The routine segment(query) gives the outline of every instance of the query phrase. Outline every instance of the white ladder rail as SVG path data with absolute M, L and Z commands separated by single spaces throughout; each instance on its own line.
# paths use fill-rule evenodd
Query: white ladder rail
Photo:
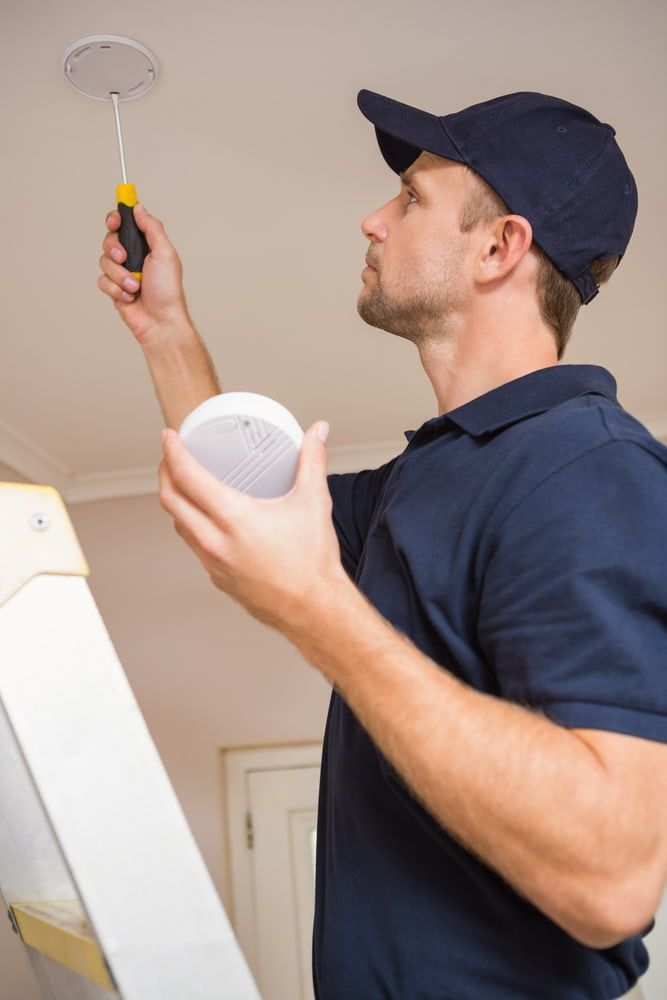
M 43 955 L 27 948 L 45 1000 L 98 1000 L 118 995 L 127 1000 L 258 1000 L 259 995 L 84 578 L 87 569 L 61 499 L 51 488 L 0 483 L 0 888 L 27 940 L 44 941 Z M 99 951 L 98 974 L 109 973 L 105 987 L 74 973 L 78 958 L 66 969 L 63 954 L 54 961 L 63 940 L 77 954 Z M 42 914 L 23 905 L 69 900 L 69 910 Z M 74 911 L 89 924 L 77 946 L 72 940 Z

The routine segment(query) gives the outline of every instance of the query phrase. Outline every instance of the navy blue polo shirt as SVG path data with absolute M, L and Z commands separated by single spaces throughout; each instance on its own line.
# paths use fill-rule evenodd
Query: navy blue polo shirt
M 540 712 L 564 727 L 590 727 L 667 742 L 667 449 L 617 403 L 613 376 L 598 366 L 557 365 L 517 378 L 407 433 L 406 450 L 379 469 L 328 477 L 344 568 L 381 614 L 429 657 L 478 690 Z M 647 954 L 640 934 L 609 949 L 595 950 L 579 944 L 444 831 L 417 802 L 336 692 L 332 694 L 324 745 L 318 826 L 314 968 L 316 996 L 323 1000 L 610 1000 L 627 991 L 647 966 Z

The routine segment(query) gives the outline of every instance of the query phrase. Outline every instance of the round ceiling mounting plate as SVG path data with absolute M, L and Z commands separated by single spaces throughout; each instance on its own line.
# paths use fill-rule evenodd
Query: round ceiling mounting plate
M 155 55 L 141 43 L 127 37 L 115 35 L 93 35 L 79 39 L 68 46 L 63 55 L 63 66 L 66 78 L 80 93 L 97 100 L 111 100 L 111 93 L 118 93 L 120 100 L 130 100 L 140 97 L 149 91 L 158 77 L 159 67 Z

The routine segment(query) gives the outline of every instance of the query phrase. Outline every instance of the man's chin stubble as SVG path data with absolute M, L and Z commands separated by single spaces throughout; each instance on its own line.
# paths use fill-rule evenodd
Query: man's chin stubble
M 403 310 L 388 301 L 382 292 L 375 292 L 364 299 L 361 293 L 357 302 L 357 312 L 364 322 L 374 327 L 385 331 L 414 343 L 418 343 L 421 338 L 420 315 L 414 310 Z

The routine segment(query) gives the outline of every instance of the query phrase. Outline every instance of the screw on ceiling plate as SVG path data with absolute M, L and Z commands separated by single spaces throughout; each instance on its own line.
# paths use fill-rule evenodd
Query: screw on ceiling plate
M 47 515 L 41 513 L 37 513 L 31 516 L 30 524 L 33 530 L 42 531 L 48 529 L 50 525 L 50 521 Z

